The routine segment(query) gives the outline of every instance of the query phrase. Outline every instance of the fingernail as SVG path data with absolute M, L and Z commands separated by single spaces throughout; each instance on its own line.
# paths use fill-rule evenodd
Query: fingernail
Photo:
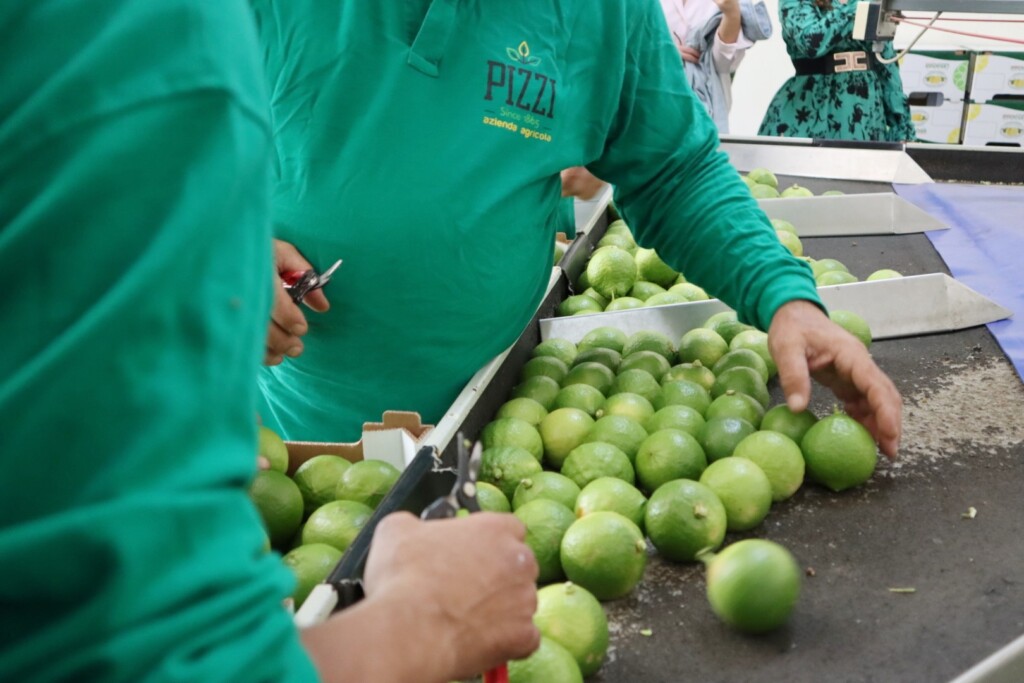
M 801 412 L 804 408 L 804 397 L 800 394 L 791 394 L 787 400 L 788 407 L 794 412 Z
M 298 346 L 293 346 L 288 349 L 284 354 L 293 358 L 299 356 L 302 352 L 302 347 Z

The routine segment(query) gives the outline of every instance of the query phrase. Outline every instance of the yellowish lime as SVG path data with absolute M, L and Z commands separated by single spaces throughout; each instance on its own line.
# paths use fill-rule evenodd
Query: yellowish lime
M 298 487 L 304 502 L 304 512 L 307 516 L 318 507 L 335 499 L 337 487 L 345 471 L 351 467 L 352 463 L 338 455 L 322 454 L 313 457 L 300 465 L 293 474 L 293 479 Z
M 287 472 L 289 463 L 289 458 L 287 446 L 278 434 L 266 426 L 260 425 L 258 429 L 258 440 L 257 455 L 266 458 L 269 463 L 271 469 L 280 472 Z
M 560 644 L 542 636 L 540 646 L 526 659 L 510 661 L 507 666 L 508 678 L 509 683 L 583 683 L 583 677 L 576 661 L 572 654 Z
M 522 480 L 517 487 L 512 498 L 512 508 L 517 509 L 527 503 L 537 499 L 546 499 L 555 501 L 570 509 L 575 509 L 576 502 L 581 488 L 573 481 L 560 473 L 547 471 L 542 471 L 534 474 Z
M 613 300 L 604 308 L 605 312 L 611 312 L 621 310 L 626 310 L 640 308 L 644 307 L 646 303 L 642 300 L 634 297 L 620 297 Z
M 744 531 L 754 528 L 760 524 L 768 514 L 772 501 L 772 491 L 771 484 L 767 476 L 756 463 L 748 459 L 733 457 L 726 457 L 711 463 L 698 480 L 713 491 L 721 501 L 726 511 L 728 531 Z
M 589 284 L 603 296 L 610 298 L 627 295 L 637 278 L 637 266 L 632 255 L 628 251 L 616 246 L 599 247 L 593 254 L 587 265 L 586 271 Z
M 538 583 L 544 584 L 564 579 L 560 557 L 560 545 L 565 532 L 576 519 L 573 511 L 557 502 L 547 499 L 540 498 L 529 502 L 516 509 L 515 514 L 523 523 L 526 528 L 525 542 L 533 552 L 539 566 Z
M 599 600 L 611 600 L 623 597 L 633 590 L 642 578 L 647 559 L 645 538 L 639 527 L 628 519 L 615 512 L 599 511 L 585 516 L 576 520 L 565 533 L 561 546 L 561 558 L 563 569 L 570 581 L 587 589 Z
M 664 356 L 671 364 L 676 358 L 676 349 L 671 339 L 663 333 L 649 330 L 641 330 L 629 336 L 622 349 L 623 356 L 627 357 L 638 351 L 652 351 Z
M 590 482 L 581 491 L 576 502 L 575 513 L 578 518 L 599 511 L 609 511 L 618 513 L 634 522 L 638 527 L 643 528 L 643 517 L 646 504 L 646 497 L 634 486 L 616 477 L 601 477 Z
M 561 469 L 563 463 L 570 452 L 582 443 L 584 439 L 594 424 L 594 419 L 586 412 L 577 408 L 560 408 L 553 411 L 543 419 L 539 427 L 540 434 L 543 444 L 543 455 L 546 462 L 553 468 Z
M 576 408 L 582 410 L 592 417 L 595 417 L 605 402 L 605 396 L 596 388 L 587 384 L 573 384 L 562 388 L 556 397 L 553 409 L 566 408 Z
M 608 443 L 617 447 L 633 462 L 640 445 L 648 436 L 647 431 L 635 420 L 623 415 L 605 415 L 596 421 L 593 427 L 584 439 L 584 443 L 601 442 Z
M 547 376 L 559 383 L 568 374 L 569 368 L 564 362 L 553 356 L 540 356 L 529 359 L 524 365 L 520 374 L 520 380 L 524 380 L 534 376 Z
M 609 644 L 609 629 L 604 609 L 593 594 L 581 586 L 568 582 L 560 584 L 554 584 L 540 589 L 537 594 L 537 607 L 533 621 L 543 636 L 558 643 L 571 653 L 584 676 L 589 676 L 597 672 L 605 658 Z M 543 683 L 556 683 L 562 679 L 548 677 Z
M 520 397 L 511 399 L 501 406 L 496 414 L 496 418 L 516 418 L 527 422 L 535 426 L 548 414 L 548 410 L 538 402 L 531 398 Z
M 707 411 L 711 403 L 710 392 L 698 383 L 687 380 L 676 380 L 663 383 L 659 394 L 652 403 L 657 410 L 669 405 L 685 405 L 703 414 Z
M 615 378 L 611 387 L 608 392 L 609 396 L 626 393 L 636 394 L 642 396 L 649 401 L 653 401 L 661 392 L 662 387 L 654 376 L 645 370 L 639 369 L 630 369 L 624 370 L 620 368 L 619 372 Z
M 559 359 L 568 366 L 571 366 L 577 354 L 577 349 L 575 344 L 568 340 L 560 338 L 549 338 L 536 346 L 531 353 L 531 357 L 548 356 L 552 356 Z
M 677 271 L 663 261 L 658 255 L 654 249 L 645 249 L 641 248 L 636 250 L 635 257 L 639 279 L 655 283 L 663 287 L 670 287 L 678 275 Z
M 655 410 L 651 402 L 644 397 L 633 393 L 619 393 L 608 397 L 602 409 L 603 416 L 620 415 L 635 421 L 639 425 L 643 425 L 648 418 L 654 414 Z
M 614 374 L 620 365 L 622 358 L 620 353 L 612 349 L 600 347 L 594 347 L 580 352 L 574 362 L 573 367 L 588 362 L 594 362 L 607 366 Z
M 734 453 L 736 457 L 749 459 L 758 465 L 767 476 L 771 484 L 773 501 L 778 502 L 789 498 L 798 490 L 803 481 L 805 472 L 805 463 L 799 447 L 790 439 L 781 433 L 769 431 L 760 431 L 747 436 L 736 446 Z
M 311 543 L 294 548 L 284 555 L 282 559 L 285 565 L 289 567 L 295 576 L 296 580 L 296 585 L 292 593 L 295 609 L 299 608 L 316 585 L 324 581 L 334 568 L 342 556 L 342 552 L 333 546 L 322 543 Z
M 614 373 L 607 366 L 597 362 L 583 362 L 574 366 L 562 381 L 561 386 L 563 387 L 579 383 L 588 384 L 598 389 L 602 394 L 606 394 L 611 387 L 615 377 Z
M 685 380 L 693 382 L 701 386 L 709 392 L 715 380 L 715 373 L 698 361 L 691 363 L 684 363 L 674 366 L 662 377 L 661 381 L 663 385 L 671 381 L 680 380 Z
M 516 418 L 499 418 L 487 424 L 482 431 L 481 440 L 484 449 L 506 446 L 518 447 L 530 452 L 539 462 L 544 454 L 544 445 L 541 434 L 537 427 L 524 420 Z M 549 418 L 550 414 L 542 419 L 540 425 Z
M 355 539 L 372 515 L 371 508 L 361 503 L 347 500 L 337 500 L 323 505 L 312 513 L 302 528 L 301 535 L 301 544 L 324 543 L 344 552 Z
M 700 361 L 705 367 L 711 367 L 729 350 L 729 346 L 726 342 L 718 333 L 711 329 L 702 327 L 698 327 L 687 331 L 681 338 L 679 348 L 679 359 L 683 362 L 691 362 Z
M 668 361 L 660 354 L 650 351 L 638 351 L 622 359 L 618 372 L 634 369 L 644 370 L 650 373 L 656 380 L 660 381 L 670 368 Z

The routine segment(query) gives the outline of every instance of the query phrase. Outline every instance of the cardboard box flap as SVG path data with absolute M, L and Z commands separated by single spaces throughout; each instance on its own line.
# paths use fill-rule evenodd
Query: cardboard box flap
M 352 443 L 301 441 L 286 441 L 289 454 L 289 473 L 293 473 L 303 463 L 317 455 L 328 454 L 340 456 L 352 462 L 368 459 L 384 460 L 402 470 L 415 456 L 419 441 L 434 427 L 423 423 L 419 413 L 407 411 L 385 411 L 380 422 L 364 423 L 362 437 L 359 441 Z

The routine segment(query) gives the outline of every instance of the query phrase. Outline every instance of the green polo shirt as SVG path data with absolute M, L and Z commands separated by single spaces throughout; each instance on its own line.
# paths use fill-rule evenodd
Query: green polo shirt
M 263 552 L 264 534 L 245 490 L 255 470 L 255 374 L 262 352 L 269 302 L 269 130 L 254 28 L 244 0 L 17 0 L 0 6 L 0 242 L 0 268 L 8 290 L 0 300 L 0 502 L 0 681 L 211 682 L 314 680 L 315 675 L 281 602 L 294 581 L 276 556 Z
M 340 257 L 345 262 L 325 291 L 333 306 L 328 314 L 309 313 L 304 355 L 261 372 L 262 419 L 291 439 L 350 441 L 359 438 L 361 424 L 388 409 L 416 410 L 435 423 L 474 372 L 515 340 L 533 314 L 548 281 L 554 233 L 559 225 L 560 170 L 582 164 L 616 186 L 616 202 L 643 246 L 656 248 L 666 261 L 734 307 L 747 320 L 766 327 L 778 305 L 795 298 L 818 300 L 809 267 L 788 255 L 718 145 L 716 128 L 687 86 L 657 0 L 587 0 L 499 2 L 488 0 L 413 0 L 345 3 L 320 0 L 252 0 L 267 66 L 277 163 L 273 208 L 275 236 L 295 244 L 315 266 L 323 269 Z

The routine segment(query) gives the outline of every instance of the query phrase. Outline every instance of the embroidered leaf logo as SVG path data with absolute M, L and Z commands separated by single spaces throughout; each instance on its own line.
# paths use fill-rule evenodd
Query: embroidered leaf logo
M 506 53 L 510 60 L 529 66 L 534 66 L 541 63 L 542 59 L 538 57 L 531 56 L 528 44 L 524 39 L 517 48 L 506 47 Z

